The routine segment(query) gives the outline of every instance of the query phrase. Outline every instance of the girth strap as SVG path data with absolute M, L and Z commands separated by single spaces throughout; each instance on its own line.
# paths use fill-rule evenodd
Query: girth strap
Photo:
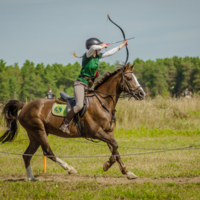
M 97 94 L 95 90 L 94 93 L 101 105 L 110 115 L 111 117 L 110 128 L 112 126 L 112 122 L 115 121 L 115 118 L 109 110 L 105 105 L 100 99 Z

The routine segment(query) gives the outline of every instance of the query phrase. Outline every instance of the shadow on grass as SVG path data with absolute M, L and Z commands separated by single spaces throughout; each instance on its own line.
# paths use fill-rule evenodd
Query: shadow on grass
M 11 179 L 3 180 L 3 182 L 26 182 L 26 179 L 22 179 L 24 178 L 20 179 Z

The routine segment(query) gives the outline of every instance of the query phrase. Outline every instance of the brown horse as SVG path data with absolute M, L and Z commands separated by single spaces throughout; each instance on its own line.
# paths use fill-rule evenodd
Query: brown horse
M 135 67 L 128 64 L 111 73 L 108 73 L 98 81 L 93 92 L 88 96 L 89 106 L 85 114 L 81 119 L 84 129 L 87 138 L 97 139 L 106 142 L 112 154 L 109 160 L 103 164 L 103 170 L 106 171 L 117 161 L 121 170 L 122 174 L 126 174 L 129 179 L 138 178 L 133 173 L 127 170 L 120 157 L 118 150 L 118 145 L 114 137 L 113 131 L 115 127 L 115 122 L 114 118 L 116 105 L 120 95 L 123 91 L 127 93 L 131 98 L 131 96 L 138 100 L 142 100 L 144 98 L 145 94 L 132 71 Z M 51 110 L 55 100 L 37 99 L 26 104 L 16 100 L 11 100 L 4 106 L 2 114 L 3 114 L 7 122 L 7 130 L 0 139 L 0 142 L 12 141 L 16 135 L 17 125 L 17 118 L 21 125 L 26 129 L 30 142 L 28 147 L 24 153 L 23 157 L 28 179 L 33 181 L 38 180 L 33 176 L 30 164 L 31 156 L 26 154 L 33 155 L 41 145 L 44 155 L 48 157 L 53 161 L 57 163 L 71 174 L 77 173 L 77 171 L 71 166 L 54 155 L 50 147 L 47 136 L 51 134 L 65 138 L 74 138 L 81 137 L 73 121 L 70 125 L 70 135 L 66 134 L 59 130 L 59 128 L 63 120 L 63 117 L 53 116 Z M 21 109 L 19 116 L 17 112 Z

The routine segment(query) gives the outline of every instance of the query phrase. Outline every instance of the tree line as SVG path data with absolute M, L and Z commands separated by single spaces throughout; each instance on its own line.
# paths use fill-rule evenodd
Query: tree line
M 13 65 L 6 65 L 5 61 L 1 59 L 0 62 L 0 102 L 5 102 L 11 99 L 17 99 L 23 101 L 30 101 L 37 98 L 45 98 L 48 88 L 51 87 L 56 97 L 59 97 L 59 92 L 64 91 L 73 97 L 73 84 L 80 72 L 82 66 L 77 62 L 66 65 L 55 63 L 51 65 L 49 64 L 45 66 L 43 63 L 35 64 L 27 59 L 21 67 L 16 63 Z M 135 63 L 135 67 L 134 72 L 148 96 L 154 97 L 158 95 L 167 96 L 179 96 L 186 87 L 194 93 L 200 91 L 200 61 L 199 57 L 185 57 L 183 58 L 175 56 L 172 58 L 156 59 L 155 61 L 151 60 L 144 61 L 138 58 L 131 63 Z M 100 78 L 106 71 L 112 71 L 116 70 L 118 62 L 112 65 L 103 61 L 99 63 Z

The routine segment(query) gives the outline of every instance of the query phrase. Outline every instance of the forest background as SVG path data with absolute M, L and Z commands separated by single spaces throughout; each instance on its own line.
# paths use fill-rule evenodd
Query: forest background
M 23 101 L 30 101 L 37 98 L 45 98 L 49 87 L 51 87 L 56 97 L 59 97 L 59 92 L 63 91 L 67 93 L 71 96 L 73 96 L 73 84 L 79 74 L 82 66 L 77 62 L 65 65 L 56 63 L 51 65 L 44 65 L 43 63 L 35 64 L 27 59 L 21 67 L 16 63 L 13 65 L 6 65 L 5 61 L 1 58 L 0 63 L 0 102 L 4 103 L 11 99 L 17 99 Z M 200 90 L 200 61 L 199 57 L 179 57 L 175 56 L 172 58 L 156 59 L 155 61 L 151 60 L 144 61 L 138 58 L 134 60 L 135 66 L 134 72 L 148 96 L 153 98 L 158 95 L 165 97 L 179 97 L 187 86 L 193 94 L 198 94 Z M 112 65 L 110 63 L 100 62 L 99 65 L 100 77 L 107 71 L 115 71 L 118 62 Z

